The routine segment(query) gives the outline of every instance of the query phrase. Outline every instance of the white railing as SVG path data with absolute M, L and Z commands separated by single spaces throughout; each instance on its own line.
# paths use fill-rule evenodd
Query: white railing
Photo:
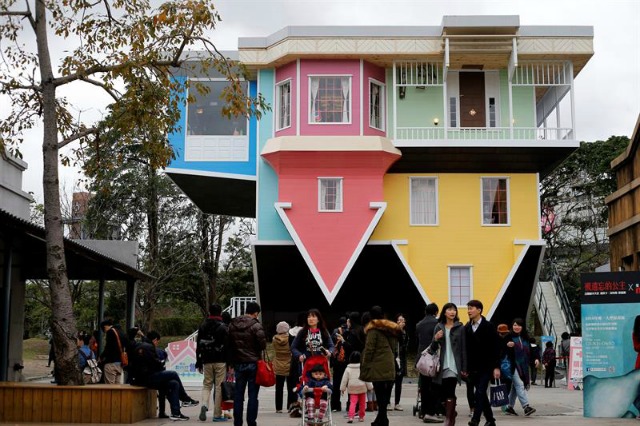
M 569 62 L 528 62 L 522 61 L 514 71 L 512 84 L 515 86 L 565 86 L 571 85 L 572 81 L 572 77 L 570 70 Z
M 441 86 L 444 82 L 444 72 L 442 62 L 435 61 L 431 62 L 405 61 L 407 62 L 399 62 L 395 64 L 396 70 L 396 86 Z
M 451 128 L 447 129 L 434 127 L 398 127 L 396 130 L 396 139 L 401 140 L 434 140 L 438 139 L 457 140 L 568 140 L 573 140 L 573 129 L 569 128 L 552 128 L 516 127 L 512 128 L 506 127 L 476 128 Z

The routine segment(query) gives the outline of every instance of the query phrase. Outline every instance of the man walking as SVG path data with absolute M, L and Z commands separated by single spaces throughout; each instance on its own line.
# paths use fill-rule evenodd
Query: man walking
M 468 379 L 475 388 L 475 407 L 472 418 L 468 423 L 469 426 L 479 426 L 480 417 L 483 413 L 486 420 L 485 426 L 496 426 L 495 419 L 487 395 L 488 386 L 492 376 L 495 380 L 500 378 L 500 366 L 499 355 L 500 349 L 498 333 L 495 326 L 482 316 L 483 304 L 478 300 L 471 300 L 467 303 L 469 322 L 465 325 L 467 348 L 467 354 L 469 375 Z
M 196 356 L 196 367 L 200 373 L 204 374 L 203 385 L 201 396 L 202 404 L 199 417 L 199 421 L 206 421 L 206 413 L 208 410 L 209 402 L 214 384 L 215 384 L 214 403 L 213 422 L 220 422 L 228 420 L 222 413 L 221 404 L 221 384 L 225 380 L 227 351 L 228 329 L 227 325 L 222 321 L 222 307 L 218 304 L 213 303 L 209 307 L 209 315 L 200 326 L 198 330 Z
M 419 380 L 420 382 L 420 398 L 421 402 L 420 411 L 420 416 L 424 423 L 441 423 L 444 421 L 437 417 L 437 405 L 439 402 L 439 398 L 434 388 L 435 385 L 430 377 L 420 374 Z M 432 343 L 434 334 L 434 329 L 437 323 L 437 316 L 439 309 L 435 303 L 430 303 L 425 308 L 425 317 L 416 324 L 416 333 L 418 341 L 418 347 L 416 363 L 419 359 L 422 352 Z
M 262 324 L 257 320 L 261 309 L 256 302 L 249 302 L 246 307 L 245 314 L 232 320 L 229 326 L 229 334 L 230 358 L 235 370 L 236 388 L 234 398 L 234 426 L 243 426 L 243 408 L 245 389 L 248 389 L 247 418 L 247 426 L 256 426 L 258 411 L 258 395 L 260 387 L 256 382 L 257 363 L 266 347 L 266 337 Z

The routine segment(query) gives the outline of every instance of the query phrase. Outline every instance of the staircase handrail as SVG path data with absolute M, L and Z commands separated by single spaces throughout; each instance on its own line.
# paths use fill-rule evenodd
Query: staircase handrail
M 562 311 L 566 319 L 569 333 L 573 333 L 577 331 L 577 323 L 561 278 L 555 263 L 551 261 L 547 261 L 547 265 L 546 265 L 551 276 L 551 281 L 553 284 L 555 293 L 561 305 Z

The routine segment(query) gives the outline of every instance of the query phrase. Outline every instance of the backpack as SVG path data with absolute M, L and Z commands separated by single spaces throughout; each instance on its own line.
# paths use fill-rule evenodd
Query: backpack
M 215 335 L 218 330 L 224 323 L 220 322 L 213 328 L 214 324 L 210 323 L 206 329 L 206 335 L 201 338 L 198 342 L 199 348 L 202 352 L 206 352 L 216 354 L 221 354 L 225 351 L 224 345 L 224 341 L 216 341 Z
M 86 365 L 82 373 L 89 376 L 88 383 L 91 384 L 95 384 L 100 382 L 102 378 L 102 371 L 99 367 L 96 358 L 89 358 L 83 351 L 79 349 L 79 353 L 83 356 L 86 362 Z

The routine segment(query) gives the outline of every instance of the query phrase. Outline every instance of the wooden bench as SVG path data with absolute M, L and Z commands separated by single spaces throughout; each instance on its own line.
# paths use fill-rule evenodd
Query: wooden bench
M 54 384 L 49 384 L 17 382 L 0 382 L 0 422 L 72 423 L 121 423 L 130 424 L 156 416 L 157 394 L 155 390 L 142 387 L 126 385 L 109 385 L 101 384 L 81 386 L 58 386 Z

